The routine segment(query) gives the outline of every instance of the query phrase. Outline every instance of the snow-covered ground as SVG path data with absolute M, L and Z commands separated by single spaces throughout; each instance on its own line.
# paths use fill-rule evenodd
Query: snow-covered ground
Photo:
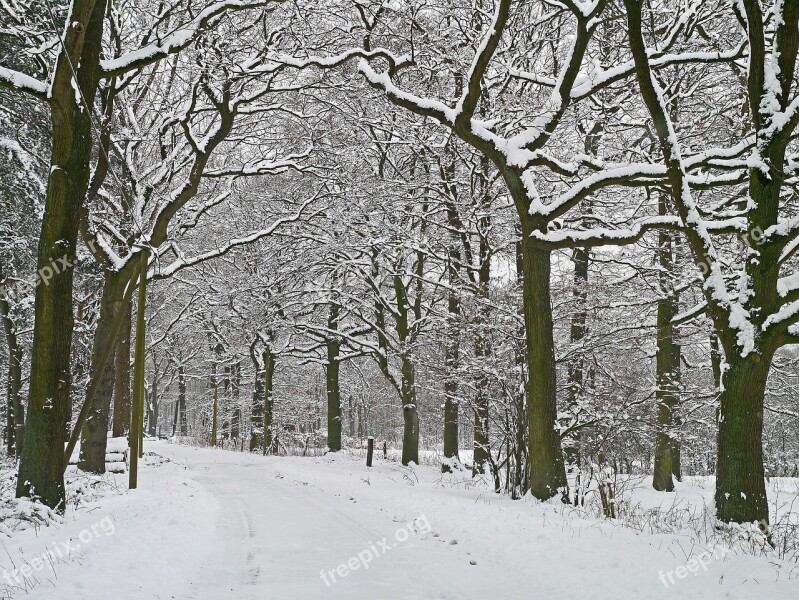
M 80 600 L 185 599 L 461 599 L 476 598 L 641 599 L 654 598 L 739 599 L 799 597 L 799 567 L 770 555 L 759 556 L 702 537 L 701 532 L 679 531 L 678 522 L 703 523 L 703 504 L 712 498 L 712 481 L 695 480 L 681 485 L 676 494 L 654 494 L 643 484 L 626 497 L 625 524 L 608 522 L 556 503 L 543 504 L 496 495 L 467 477 L 442 476 L 434 467 L 406 468 L 379 460 L 368 470 L 357 458 L 343 454 L 316 458 L 267 457 L 148 441 L 146 449 L 164 458 L 150 456 L 141 472 L 139 490 L 124 492 L 125 476 L 109 476 L 107 488 L 118 482 L 120 493 L 101 496 L 69 511 L 64 523 L 17 532 L 3 540 L 0 568 L 7 597 L 45 599 L 56 597 Z M 672 511 L 675 531 L 668 531 L 668 519 L 655 520 L 652 509 L 659 504 Z M 780 493 L 787 499 L 796 497 L 796 481 L 782 481 Z

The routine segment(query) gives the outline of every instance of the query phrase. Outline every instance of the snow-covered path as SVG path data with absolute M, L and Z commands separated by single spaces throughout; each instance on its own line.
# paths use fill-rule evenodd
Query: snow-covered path
M 233 453 L 171 447 L 163 450 L 167 456 L 191 460 L 197 473 L 197 479 L 221 504 L 211 543 L 214 553 L 198 571 L 189 599 L 235 598 L 305 598 L 471 598 L 471 594 L 444 574 L 457 568 L 457 558 L 440 544 L 424 544 L 418 538 L 399 543 L 394 534 L 403 524 L 392 521 L 391 512 L 370 509 L 363 512 L 356 502 L 274 471 L 274 466 L 260 457 L 246 457 Z M 341 577 L 335 569 L 354 557 L 358 560 L 358 569 Z M 370 546 L 381 552 L 380 541 L 391 545 L 390 555 L 375 555 Z M 370 556 L 363 554 L 365 569 L 357 556 L 367 550 Z M 201 464 L 192 459 L 198 452 L 204 459 Z
M 712 556 L 703 567 L 680 578 L 675 572 L 701 551 L 685 537 L 639 534 L 631 529 L 568 515 L 561 506 L 509 500 L 486 491 L 466 478 L 460 482 L 444 479 L 431 467 L 404 468 L 394 463 L 380 463 L 370 470 L 351 457 L 297 458 L 269 457 L 151 442 L 146 448 L 170 459 L 168 463 L 143 468 L 139 490 L 103 499 L 95 509 L 73 511 L 64 529 L 48 528 L 34 537 L 26 531 L 5 546 L 1 568 L 20 565 L 20 552 L 28 562 L 51 543 L 79 536 L 104 517 L 113 518 L 114 534 L 96 536 L 70 559 L 34 573 L 29 592 L 11 589 L 13 597 L 52 598 L 54 593 L 71 600 L 209 599 L 448 599 L 491 598 L 503 600 L 539 598 L 580 599 L 747 599 L 767 597 L 773 600 L 799 597 L 799 583 L 784 569 L 777 573 L 767 558 L 736 555 Z

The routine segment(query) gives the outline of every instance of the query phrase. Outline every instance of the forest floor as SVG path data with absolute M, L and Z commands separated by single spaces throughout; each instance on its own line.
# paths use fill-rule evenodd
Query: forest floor
M 631 491 L 620 490 L 622 519 L 612 522 L 599 518 L 590 510 L 497 495 L 468 476 L 443 476 L 432 466 L 408 468 L 378 459 L 370 470 L 356 457 L 342 454 L 315 458 L 271 457 L 148 441 L 138 491 L 124 491 L 125 476 L 106 476 L 105 487 L 119 487 L 70 509 L 62 522 L 15 532 L 2 540 L 0 591 L 13 598 L 96 600 L 176 599 L 180 600 L 257 599 L 493 599 L 504 600 L 539 598 L 578 599 L 794 599 L 799 597 L 799 566 L 782 551 L 757 553 L 756 537 L 721 543 L 718 538 L 704 537 L 705 505 L 712 496 L 712 481 L 697 479 L 680 485 L 676 494 L 650 494 L 644 481 L 627 484 Z M 797 480 L 783 480 L 780 494 L 788 507 L 796 496 Z M 97 487 L 93 480 L 83 488 Z

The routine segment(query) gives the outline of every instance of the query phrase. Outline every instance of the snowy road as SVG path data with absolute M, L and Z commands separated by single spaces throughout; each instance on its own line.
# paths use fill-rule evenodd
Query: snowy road
M 461 482 L 445 479 L 431 467 L 407 468 L 379 461 L 370 471 L 352 457 L 277 458 L 151 442 L 147 448 L 170 460 L 159 466 L 148 465 L 142 470 L 139 490 L 101 499 L 97 506 L 72 512 L 64 529 L 48 528 L 5 544 L 1 569 L 27 562 L 49 544 L 71 538 L 75 541 L 101 519 L 113 518 L 114 535 L 98 535 L 68 559 L 34 573 L 24 587 L 7 588 L 13 598 L 67 598 L 71 600 L 210 599 L 306 600 L 481 599 L 509 600 L 547 598 L 591 600 L 628 599 L 794 599 L 799 597 L 799 584 L 787 568 L 776 571 L 767 558 L 733 554 L 713 556 L 696 573 L 676 574 L 702 551 L 685 536 L 647 534 L 565 513 L 562 506 L 512 500 L 489 492 L 466 477 Z
M 424 544 L 409 533 L 405 542 L 396 541 L 396 533 L 404 524 L 393 522 L 390 513 L 377 510 L 361 511 L 356 503 L 277 473 L 260 457 L 245 458 L 235 453 L 199 451 L 204 459 L 202 464 L 192 461 L 197 480 L 221 503 L 211 545 L 214 550 L 197 572 L 193 591 L 186 597 L 195 599 L 248 598 L 468 598 L 473 597 L 443 574 L 455 570 L 457 558 L 441 544 Z M 190 459 L 197 450 L 171 447 L 163 450 L 168 457 Z M 353 558 L 358 570 L 338 568 Z M 388 551 L 380 542 L 392 548 Z

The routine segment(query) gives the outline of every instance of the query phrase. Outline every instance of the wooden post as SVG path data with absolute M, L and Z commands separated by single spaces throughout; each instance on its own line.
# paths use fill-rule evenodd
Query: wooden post
M 136 489 L 137 485 L 138 460 L 140 456 L 142 445 L 144 394 L 145 313 L 147 270 L 149 251 L 145 248 L 141 248 L 141 261 L 139 287 L 136 327 L 136 335 L 134 365 L 133 398 L 130 433 L 130 456 L 129 489 Z
M 367 458 L 366 463 L 367 467 L 372 467 L 373 456 L 374 446 L 374 439 L 371 435 L 368 439 Z

